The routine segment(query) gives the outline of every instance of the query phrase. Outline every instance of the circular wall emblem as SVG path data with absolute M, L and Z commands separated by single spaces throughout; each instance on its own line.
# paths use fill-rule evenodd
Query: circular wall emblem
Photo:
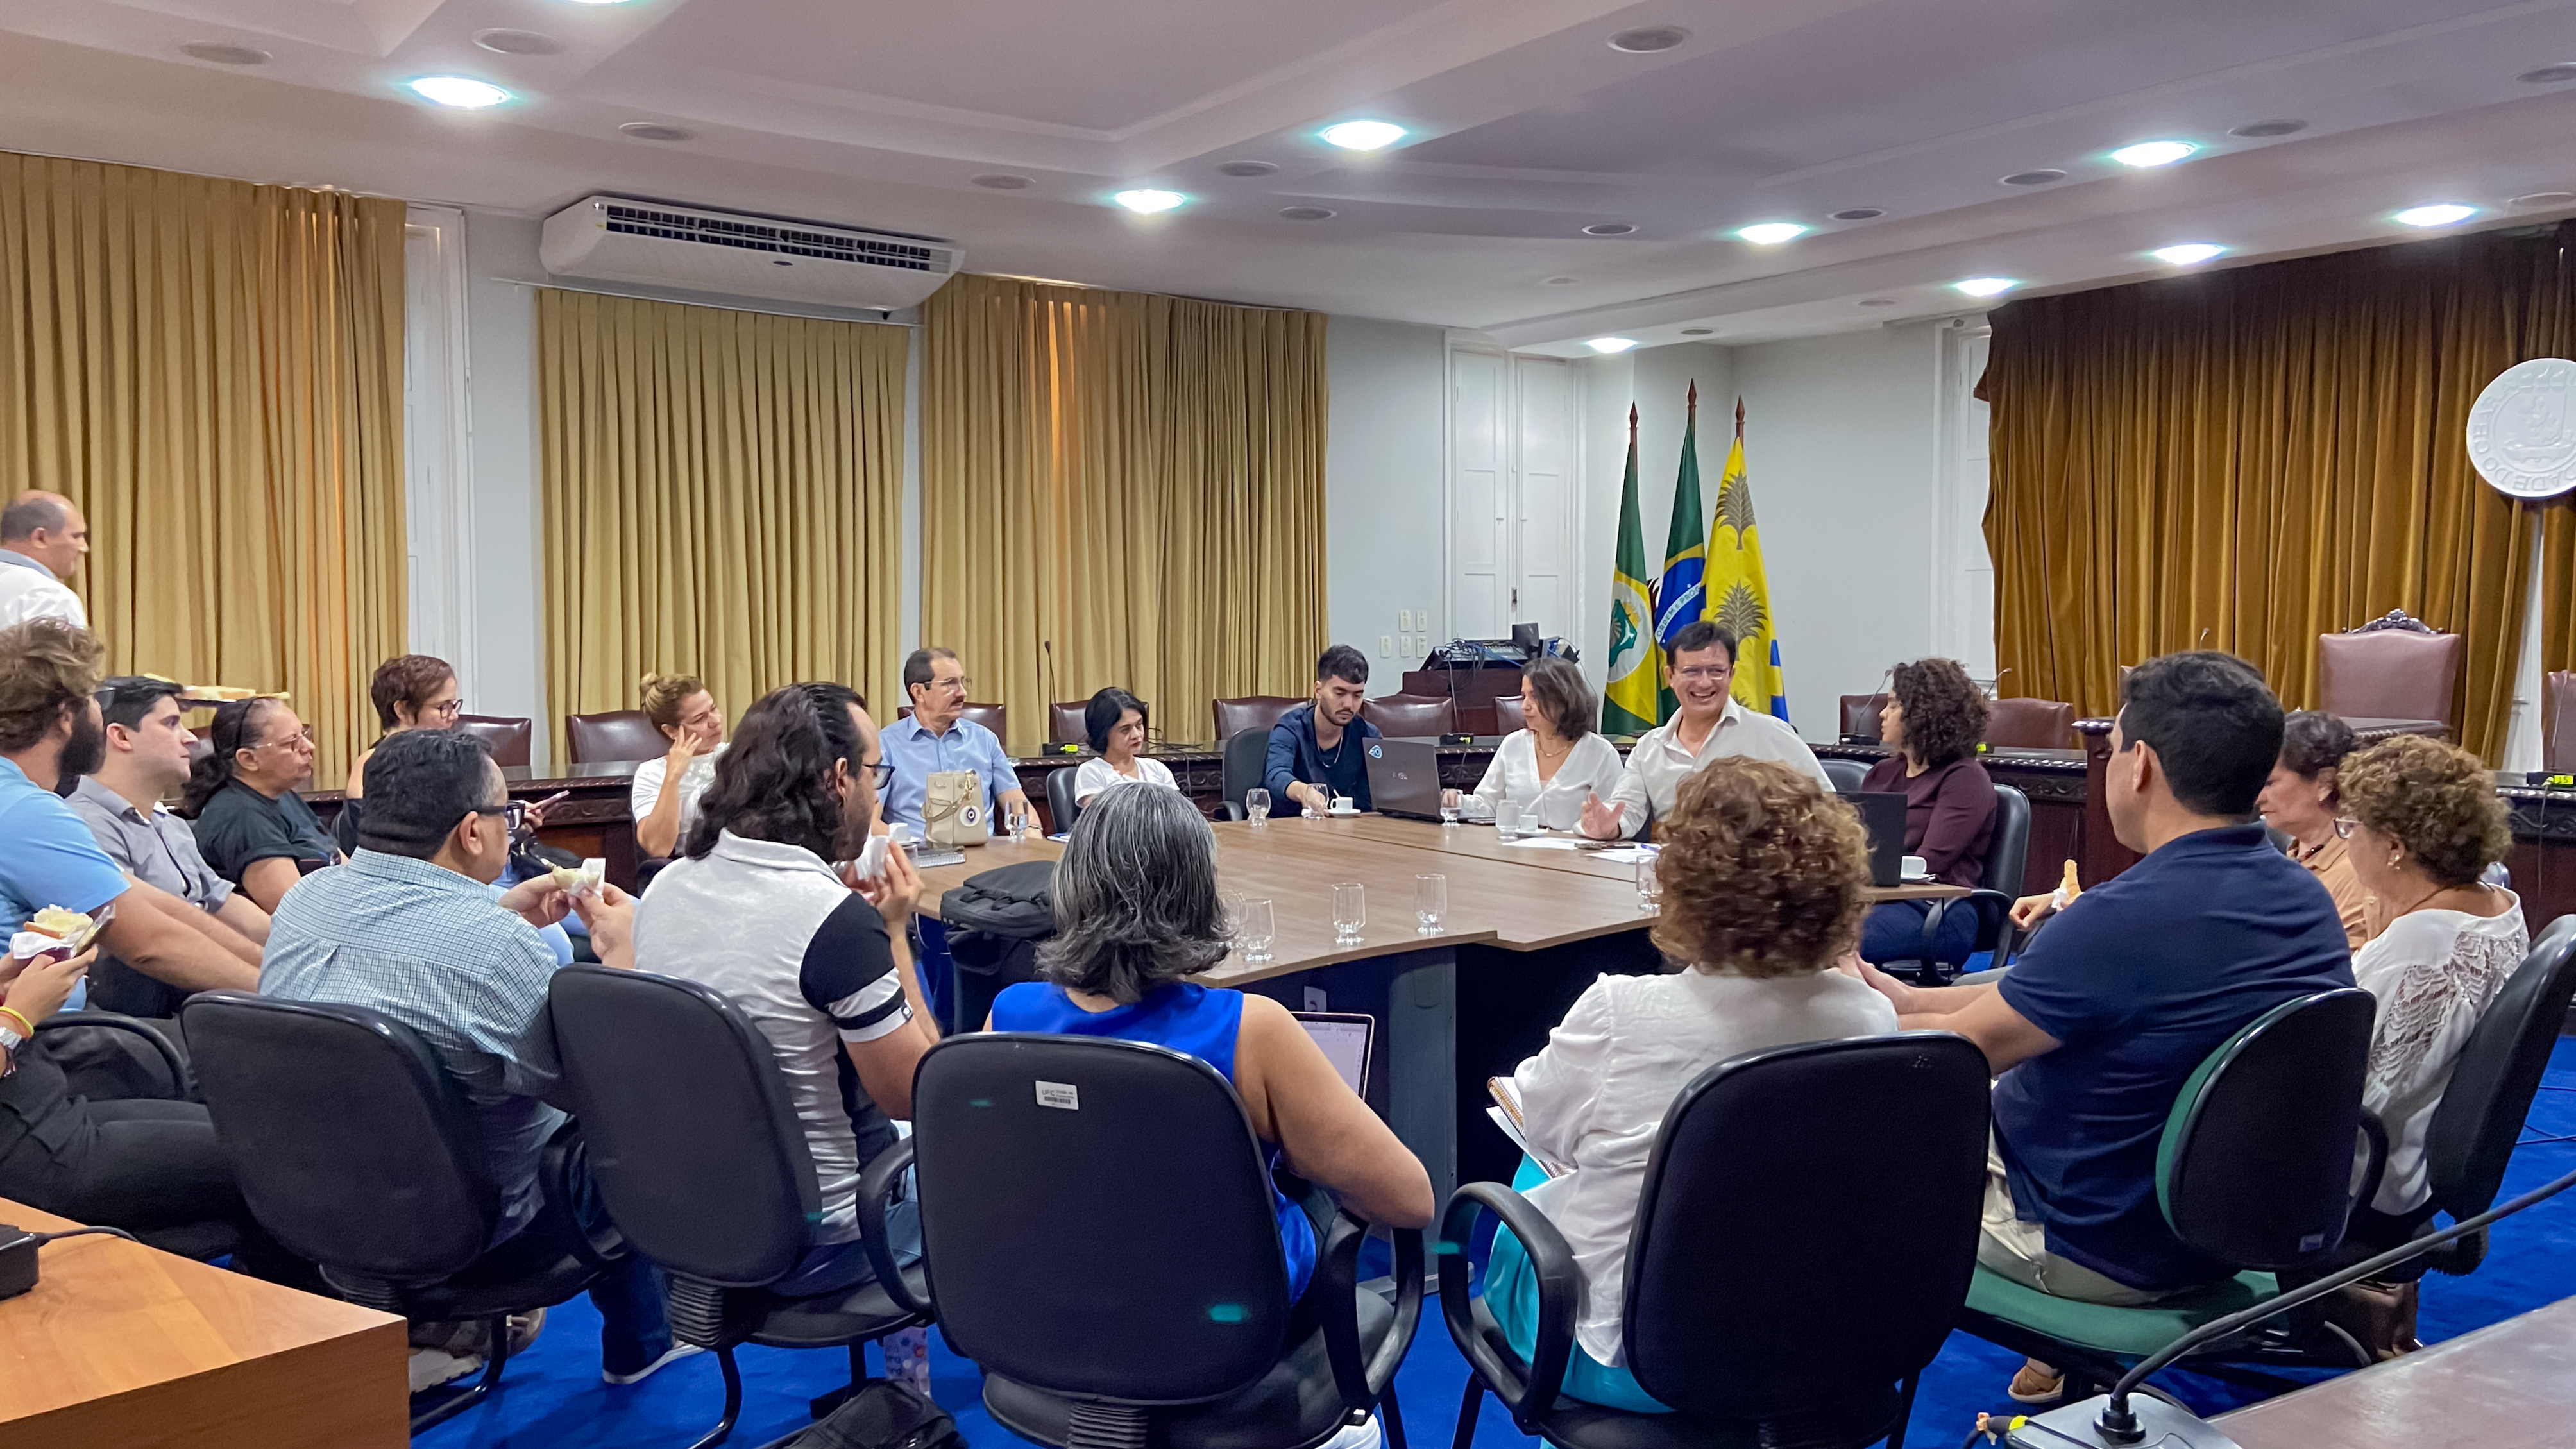
M 2518 499 L 2545 499 L 2576 488 L 2576 360 L 2544 358 L 2524 362 L 2504 371 L 2485 388 L 2471 410 L 2467 430 L 2467 452 L 2480 475 L 2499 491 Z

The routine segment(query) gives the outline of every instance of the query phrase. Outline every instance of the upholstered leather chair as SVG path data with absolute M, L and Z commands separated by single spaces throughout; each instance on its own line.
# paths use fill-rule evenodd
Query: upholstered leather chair
M 2543 767 L 2552 771 L 2576 771 L 2576 671 L 2551 671 L 2545 676 L 2543 710 Z
M 665 757 L 672 743 L 642 710 L 622 710 L 595 714 L 569 716 L 566 721 L 569 754 L 574 765 L 628 761 L 641 762 Z
M 1880 714 L 1889 696 L 1884 692 L 1865 695 L 1840 695 L 1841 733 L 1843 738 L 1875 741 L 1880 738 Z
M 1985 739 L 1987 744 L 1999 748 L 2073 749 L 2079 746 L 2073 727 L 2075 711 L 2071 703 L 2026 698 L 1994 699 Z
M 1050 729 L 1049 742 L 1059 744 L 1088 744 L 1087 715 L 1088 701 L 1052 702 L 1049 707 Z
M 1289 710 L 1308 701 L 1303 698 L 1275 696 L 1248 696 L 1211 700 L 1212 715 L 1217 740 L 1223 742 L 1248 729 L 1268 730 Z
M 1524 706 L 1524 696 L 1498 696 L 1492 699 L 1497 735 L 1506 735 L 1526 728 L 1526 712 Z
M 1455 710 L 1452 701 L 1445 697 L 1398 694 L 1365 701 L 1362 715 L 1383 734 L 1392 737 L 1427 737 L 1456 731 Z
M 2465 644 L 2460 636 L 2438 632 L 2399 611 L 2344 633 L 2319 636 L 2319 708 L 2346 719 L 2386 719 L 2455 722 L 2456 687 Z
M 495 763 L 505 767 L 525 767 L 531 763 L 532 719 L 524 717 L 496 717 L 459 714 L 454 726 L 458 731 L 483 740 L 487 746 Z

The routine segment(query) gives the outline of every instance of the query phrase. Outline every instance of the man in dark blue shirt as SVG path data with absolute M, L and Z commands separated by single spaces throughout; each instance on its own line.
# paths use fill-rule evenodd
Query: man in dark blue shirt
M 2344 935 L 2331 896 L 2311 873 L 2269 846 L 2254 816 L 2255 800 L 2280 749 L 2284 713 L 2257 671 L 2232 655 L 2202 651 L 2156 658 L 2131 672 L 2106 774 L 2106 804 L 2117 839 L 2146 858 L 2076 898 L 1997 983 L 1916 989 L 1872 972 L 1907 1026 L 1957 1031 L 1980 1044 L 1998 1076 L 1993 1096 L 1994 1150 L 1979 1258 L 1982 1266 L 2054 1296 L 2133 1306 L 2220 1279 L 2226 1270 L 2175 1238 L 2159 1209 L 2154 1180 L 2160 1135 L 2182 1084 L 2213 1049 L 2268 1010 L 2301 996 L 2354 984 Z M 2014 1385 L 2044 1393 L 2051 1370 L 2034 1364 Z
M 1329 647 L 1318 659 L 1312 700 L 1287 711 L 1271 729 L 1263 780 L 1280 814 L 1308 805 L 1318 815 L 1329 808 L 1326 791 L 1353 797 L 1359 810 L 1373 809 L 1363 750 L 1353 743 L 1378 737 L 1379 731 L 1361 716 L 1370 666 L 1359 649 L 1339 644 Z

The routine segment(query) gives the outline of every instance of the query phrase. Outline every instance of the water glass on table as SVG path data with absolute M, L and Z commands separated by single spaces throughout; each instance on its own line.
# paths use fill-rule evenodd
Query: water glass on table
M 1495 819 L 1497 831 L 1500 838 L 1507 841 L 1519 838 L 1521 834 L 1521 810 L 1517 803 L 1507 799 L 1497 803 L 1495 807 Z
M 1366 922 L 1363 885 L 1355 882 L 1342 882 L 1333 885 L 1334 920 L 1338 944 L 1352 944 L 1358 942 L 1360 930 Z
M 1657 873 L 1657 855 L 1649 848 L 1642 848 L 1634 867 L 1634 877 L 1639 910 L 1651 913 L 1659 911 L 1661 888 L 1660 879 Z
M 1272 901 L 1266 898 L 1243 898 L 1234 917 L 1233 934 L 1247 964 L 1259 964 L 1271 959 L 1270 947 L 1276 937 Z
M 1446 880 L 1443 874 L 1425 873 L 1415 875 L 1416 888 L 1415 909 L 1418 923 L 1417 934 L 1431 937 L 1442 933 L 1442 921 L 1446 912 Z
M 1457 826 L 1461 817 L 1461 792 L 1453 788 L 1444 788 L 1440 795 L 1440 818 L 1443 826 Z
M 1024 811 L 1014 808 L 1005 810 L 1004 819 L 1005 836 L 1013 841 L 1023 838 L 1029 823 L 1028 817 Z
M 1266 788 L 1253 788 L 1247 791 L 1245 799 L 1246 814 L 1250 822 L 1257 827 L 1265 823 L 1271 809 L 1271 797 Z

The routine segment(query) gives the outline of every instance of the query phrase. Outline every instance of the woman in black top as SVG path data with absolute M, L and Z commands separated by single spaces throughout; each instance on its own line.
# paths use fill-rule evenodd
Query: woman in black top
M 186 788 L 180 813 L 191 819 L 203 856 L 215 871 L 237 885 L 262 909 L 273 914 L 284 894 L 306 872 L 342 861 L 342 854 L 297 791 L 314 775 L 314 748 L 309 732 L 286 701 L 270 697 L 221 704 L 216 711 L 209 755 L 198 761 Z

